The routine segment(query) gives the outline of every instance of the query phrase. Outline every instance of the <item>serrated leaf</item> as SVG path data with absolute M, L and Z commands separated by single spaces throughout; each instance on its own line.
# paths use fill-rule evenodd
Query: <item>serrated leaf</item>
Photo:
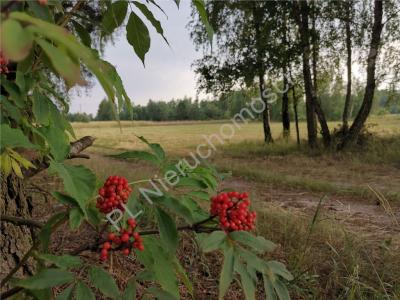
M 91 47 L 91 37 L 87 30 L 78 22 L 74 20 L 72 20 L 72 22 L 74 25 L 74 27 L 81 41 L 85 46 L 90 47 Z
M 56 191 L 54 192 L 52 192 L 52 196 L 58 200 L 60 202 L 67 205 L 71 205 L 73 207 L 79 207 L 79 203 L 73 198 L 69 196 Z
M 153 152 L 157 158 L 161 161 L 165 160 L 165 156 L 166 157 L 164 149 L 162 148 L 160 144 L 156 143 L 151 143 L 146 139 L 142 136 L 138 136 L 138 137 L 142 142 L 146 143 Z
M 23 28 L 19 22 L 11 19 L 6 19 L 1 25 L 0 35 L 1 39 L 1 50 L 3 55 L 9 59 L 15 61 L 20 61 L 27 57 L 31 49 L 33 40 L 30 32 Z
M 149 51 L 150 47 L 150 37 L 149 32 L 147 27 L 139 17 L 133 12 L 131 12 L 126 28 L 127 32 L 127 40 L 129 44 L 133 46 L 134 50 L 137 55 L 141 60 L 144 66 L 145 55 Z
M 28 1 L 27 3 L 34 14 L 35 16 L 46 21 L 52 22 L 54 21 L 49 8 L 47 5 L 40 5 L 38 1 Z
M 35 117 L 37 123 L 41 125 L 45 125 L 45 126 L 49 125 L 49 116 L 50 118 L 49 103 L 47 97 L 45 97 L 39 93 L 35 90 L 33 94 L 32 100 L 33 104 L 32 110 Z
M 285 265 L 280 262 L 276 261 L 268 261 L 267 264 L 268 266 L 274 274 L 276 274 L 286 279 L 287 280 L 293 280 L 293 276 L 287 269 Z
M 164 290 L 158 288 L 152 287 L 151 287 L 147 289 L 147 293 L 148 292 L 154 295 L 157 299 L 162 300 L 175 300 L 177 299 L 175 296 L 168 292 Z
M 200 246 L 204 252 L 208 252 L 218 250 L 226 240 L 227 236 L 225 232 L 221 231 L 214 231 L 201 240 Z
M 224 259 L 220 275 L 219 288 L 219 294 L 218 298 L 221 300 L 224 299 L 224 296 L 230 285 L 233 279 L 234 266 L 235 262 L 234 253 L 234 249 L 233 247 L 229 247 L 224 250 Z
M 41 134 L 46 141 L 50 149 L 50 153 L 56 161 L 64 161 L 68 155 L 70 150 L 70 146 L 69 139 L 64 130 L 60 129 L 55 126 L 48 126 L 46 127 L 41 127 L 37 129 L 37 132 Z
M 25 279 L 19 280 L 14 285 L 29 289 L 36 290 L 43 289 L 64 284 L 72 282 L 75 276 L 70 272 L 64 270 L 58 269 L 49 268 L 51 269 L 45 269 L 40 271 L 34 275 Z
M 44 225 L 39 233 L 38 237 L 41 243 L 42 249 L 45 251 L 47 251 L 50 239 L 50 236 L 52 232 L 52 228 L 54 225 L 65 217 L 66 217 L 66 213 L 65 212 L 61 212 L 52 216 Z
M 113 277 L 107 272 L 103 269 L 98 267 L 91 267 L 89 270 L 89 277 L 91 282 L 98 290 L 106 296 L 112 298 L 117 298 L 119 294 L 119 290 L 117 285 Z
M 52 161 L 50 164 L 49 170 L 52 174 L 57 173 L 59 177 L 63 179 L 64 187 L 65 191 L 73 197 L 79 204 L 80 208 L 84 211 L 88 202 L 93 194 L 96 186 L 96 177 L 94 173 L 90 170 L 84 166 L 80 166 L 68 165 Z
M 16 175 L 20 178 L 23 178 L 23 175 L 20 167 L 17 161 L 12 158 L 11 161 L 11 165 L 12 169 Z
M 121 25 L 124 20 L 126 16 L 128 4 L 128 2 L 123 0 L 122 0 L 112 3 L 111 5 L 104 15 L 102 21 L 102 26 L 106 35 L 111 34 L 115 29 Z
M 170 45 L 169 44 L 165 36 L 164 35 L 163 29 L 160 22 L 155 18 L 153 14 L 147 7 L 147 6 L 139 2 L 135 1 L 133 3 L 142 13 L 150 22 L 156 30 L 163 38 L 168 45 Z
M 202 180 L 194 178 L 186 177 L 180 177 L 178 183 L 174 186 L 177 187 L 188 187 L 204 189 L 208 187 L 207 186 Z
M 193 0 L 193 4 L 194 4 L 200 16 L 200 18 L 206 29 L 207 33 L 210 43 L 212 42 L 214 32 L 213 29 L 209 23 L 207 13 L 205 8 L 205 4 L 203 0 Z
M 78 282 L 75 289 L 76 300 L 95 300 L 95 296 L 94 295 L 90 288 L 84 283 L 82 281 L 78 281 Z
M 73 286 L 69 286 L 71 287 L 68 287 L 61 292 L 55 299 L 58 300 L 71 300 L 73 295 Z
M 157 215 L 157 219 L 159 227 L 161 240 L 163 243 L 168 249 L 171 254 L 175 253 L 178 243 L 178 234 L 174 220 L 164 211 L 161 208 L 157 207 L 156 209 Z
M 84 218 L 84 215 L 79 207 L 75 207 L 71 209 L 69 215 L 69 224 L 71 229 L 74 230 L 78 229 L 80 226 Z
M 134 278 L 133 278 L 129 280 L 127 285 L 121 297 L 121 300 L 135 300 L 136 298 L 136 282 Z
M 110 155 L 110 157 L 122 159 L 135 159 L 144 160 L 156 164 L 154 165 L 159 165 L 159 160 L 152 154 L 148 152 L 144 151 L 135 150 L 133 151 L 129 151 L 114 155 Z
M 265 290 L 266 298 L 268 300 L 276 300 L 277 298 L 277 297 L 274 291 L 274 286 L 273 288 L 272 282 L 269 277 L 265 274 L 263 274 L 264 290 Z
M 235 269 L 240 275 L 240 283 L 241 281 L 243 291 L 245 295 L 246 300 L 255 300 L 256 286 L 256 285 L 252 278 L 245 267 L 240 261 L 241 260 L 235 260 Z
M 250 233 L 251 232 L 243 231 L 234 231 L 229 234 L 232 239 L 244 245 L 252 248 L 259 253 L 263 253 L 267 251 L 272 251 L 275 249 L 276 245 L 272 242 L 260 236 L 255 236 Z
M 5 148 L 6 147 L 14 148 L 18 147 L 25 148 L 37 148 L 37 146 L 31 143 L 29 140 L 20 129 L 15 128 L 11 128 L 8 124 L 1 124 L 0 126 L 1 140 L 1 149 Z
M 40 46 L 46 54 L 50 60 L 54 68 L 66 81 L 68 85 L 72 86 L 76 84 L 84 84 L 84 81 L 81 76 L 80 71 L 79 65 L 74 62 L 69 56 L 67 52 L 60 49 L 54 46 L 46 41 L 42 39 L 37 38 L 36 41 Z
M 191 191 L 186 194 L 191 197 L 195 197 L 200 199 L 202 200 L 209 201 L 210 199 L 210 197 L 208 193 L 203 191 Z
M 52 263 L 59 267 L 59 268 L 66 269 L 81 266 L 82 262 L 79 257 L 68 255 L 63 255 L 59 256 L 50 254 L 38 254 L 38 257 L 42 259 Z

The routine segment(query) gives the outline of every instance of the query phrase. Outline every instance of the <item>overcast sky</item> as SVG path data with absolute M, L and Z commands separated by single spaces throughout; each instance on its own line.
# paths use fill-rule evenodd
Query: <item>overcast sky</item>
M 186 26 L 190 18 L 190 0 L 182 0 L 179 10 L 173 1 L 159 1 L 169 19 L 156 8 L 152 10 L 162 24 L 166 38 L 170 44 L 170 48 L 148 23 L 151 37 L 151 47 L 145 58 L 145 69 L 141 62 L 134 52 L 132 47 L 126 42 L 125 31 L 117 38 L 115 44 L 106 46 L 105 59 L 115 66 L 123 81 L 126 91 L 135 104 L 146 104 L 149 99 L 158 100 L 167 100 L 185 96 L 196 97 L 196 79 L 191 65 L 195 59 L 200 57 L 202 53 L 197 53 L 189 36 L 189 32 Z M 98 105 L 105 95 L 100 85 L 96 82 L 95 86 L 89 90 L 87 94 L 83 92 L 78 95 L 72 95 L 70 112 L 78 112 L 78 111 L 96 114 Z

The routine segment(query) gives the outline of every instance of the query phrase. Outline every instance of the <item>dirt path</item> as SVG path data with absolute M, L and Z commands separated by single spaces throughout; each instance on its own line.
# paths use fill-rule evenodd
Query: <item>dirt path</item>
M 392 237 L 395 236 L 400 240 L 400 207 L 396 205 L 387 206 L 371 200 L 339 195 L 327 195 L 294 189 L 289 189 L 284 187 L 280 188 L 270 185 L 246 180 L 238 177 L 234 177 L 227 180 L 222 184 L 226 187 L 235 187 L 235 189 L 248 190 L 256 200 L 256 204 L 259 209 L 267 209 L 272 205 L 281 207 L 296 212 L 309 215 L 311 219 L 317 208 L 319 201 L 323 198 L 321 204 L 320 211 L 322 218 L 326 218 L 351 231 L 362 234 L 371 238 L 376 237 L 382 238 L 384 236 Z

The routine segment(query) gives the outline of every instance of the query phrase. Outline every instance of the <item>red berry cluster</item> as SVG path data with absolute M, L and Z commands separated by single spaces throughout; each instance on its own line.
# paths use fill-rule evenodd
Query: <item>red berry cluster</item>
M 8 67 L 7 66 L 9 62 L 8 59 L 3 56 L 1 52 L 0 53 L 0 74 L 1 74 L 5 73 L 3 74 L 9 73 Z
M 227 232 L 241 230 L 249 231 L 254 229 L 255 227 L 256 212 L 252 212 L 248 210 L 250 203 L 247 193 L 231 192 L 226 193 L 222 193 L 212 198 L 211 209 L 211 215 L 220 217 L 219 218 L 221 228 Z
M 139 233 L 134 231 L 136 227 L 136 222 L 134 218 L 127 219 L 128 228 L 120 230 L 119 234 L 111 233 L 108 234 L 107 240 L 102 246 L 101 252 L 100 259 L 104 261 L 108 258 L 108 252 L 111 250 L 121 250 L 124 255 L 128 256 L 133 248 L 143 251 L 144 247 L 142 238 Z
M 130 188 L 126 178 L 118 176 L 109 176 L 102 188 L 99 189 L 99 197 L 97 201 L 96 207 L 103 213 L 108 213 L 117 208 L 124 211 L 122 204 L 125 204 L 128 200 L 129 196 L 132 191 L 131 186 Z

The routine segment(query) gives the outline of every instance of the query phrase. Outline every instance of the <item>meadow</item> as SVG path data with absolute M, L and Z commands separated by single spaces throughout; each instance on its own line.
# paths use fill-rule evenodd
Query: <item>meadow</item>
M 295 277 L 290 286 L 292 299 L 399 299 L 400 295 L 400 187 L 400 116 L 381 116 L 370 118 L 367 125 L 368 131 L 363 145 L 344 152 L 329 150 L 308 150 L 303 139 L 300 146 L 296 145 L 293 124 L 290 140 L 284 140 L 281 135 L 281 124 L 272 122 L 275 143 L 267 147 L 262 141 L 262 124 L 257 122 L 242 124 L 231 139 L 224 141 L 208 160 L 226 178 L 221 184 L 221 189 L 227 187 L 249 191 L 259 216 L 257 228 L 258 233 L 277 243 L 279 247 L 272 255 L 288 265 Z M 98 138 L 89 152 L 91 159 L 78 161 L 89 165 L 102 179 L 111 174 L 122 175 L 134 180 L 153 177 L 152 167 L 137 161 L 128 162 L 111 159 L 106 155 L 125 150 L 144 149 L 145 145 L 135 136 L 145 136 L 148 140 L 160 143 L 172 159 L 187 157 L 199 143 L 205 143 L 204 135 L 218 134 L 220 127 L 228 121 L 199 122 L 110 122 L 73 123 L 73 127 L 77 136 L 91 135 Z M 306 132 L 305 123 L 300 122 L 301 138 L 305 137 Z M 338 127 L 339 122 L 330 122 L 331 129 Z M 206 283 L 198 281 L 199 289 L 204 288 Z

